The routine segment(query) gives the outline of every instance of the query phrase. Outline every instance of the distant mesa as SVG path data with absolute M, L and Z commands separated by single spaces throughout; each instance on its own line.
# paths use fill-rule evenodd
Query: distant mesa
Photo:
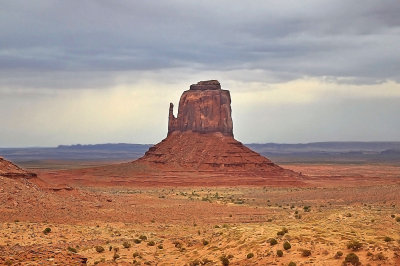
M 36 174 L 34 173 L 29 172 L 19 167 L 13 163 L 1 157 L 0 158 L 0 176 L 11 178 L 32 178 L 36 177 Z

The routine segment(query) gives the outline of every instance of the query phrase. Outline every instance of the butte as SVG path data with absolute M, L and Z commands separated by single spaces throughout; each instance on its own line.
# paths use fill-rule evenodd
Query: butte
M 170 104 L 169 110 L 168 133 L 166 138 L 159 143 L 149 148 L 145 155 L 137 160 L 132 162 L 64 172 L 57 176 L 70 184 L 76 183 L 80 185 L 97 185 L 152 186 L 156 185 L 169 186 L 201 186 L 205 185 L 218 186 L 246 185 L 295 186 L 303 185 L 303 178 L 300 174 L 283 168 L 275 164 L 268 159 L 253 151 L 234 138 L 231 111 L 231 99 L 229 90 L 222 90 L 218 80 L 200 81 L 190 86 L 189 90 L 184 91 L 180 99 L 177 117 L 173 114 L 174 104 Z

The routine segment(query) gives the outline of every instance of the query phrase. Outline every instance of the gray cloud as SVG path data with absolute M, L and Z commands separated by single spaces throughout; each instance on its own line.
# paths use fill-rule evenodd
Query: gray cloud
M 0 19 L 0 72 L 53 72 L 142 71 L 183 67 L 198 70 L 262 69 L 275 73 L 276 78 L 285 80 L 306 76 L 352 77 L 356 80 L 374 82 L 387 79 L 399 80 L 400 56 L 398 45 L 400 41 L 400 5 L 395 1 L 283 1 L 253 1 L 249 3 L 241 1 L 159 1 L 155 2 L 141 1 L 42 1 L 33 2 L 19 1 L 3 1 Z

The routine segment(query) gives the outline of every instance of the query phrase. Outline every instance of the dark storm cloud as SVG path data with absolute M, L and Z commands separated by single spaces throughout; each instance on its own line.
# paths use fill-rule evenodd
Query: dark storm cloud
M 93 73 L 93 78 L 100 72 L 112 71 L 107 75 L 113 80 L 113 73 L 120 71 L 142 71 L 173 68 L 187 68 L 195 70 L 214 70 L 261 69 L 273 73 L 277 79 L 286 80 L 307 76 L 318 77 L 353 77 L 352 82 L 375 83 L 387 79 L 400 80 L 400 52 L 398 46 L 400 42 L 400 6 L 396 0 L 388 1 L 236 1 L 37 1 L 1 1 L 0 16 L 0 70 L 4 78 L 0 85 L 12 87 L 17 83 L 27 85 L 52 87 L 55 72 L 66 79 L 74 73 L 88 72 L 88 75 L 78 75 L 70 82 L 72 87 L 87 87 L 84 77 Z M 39 73 L 48 73 L 36 79 L 29 79 Z M 26 77 L 26 82 L 20 81 Z

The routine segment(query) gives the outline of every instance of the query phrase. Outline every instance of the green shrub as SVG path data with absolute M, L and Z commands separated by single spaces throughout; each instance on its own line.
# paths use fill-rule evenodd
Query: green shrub
M 276 239 L 272 238 L 267 241 L 269 242 L 271 246 L 276 245 L 278 243 Z
M 247 255 L 247 259 L 250 259 L 254 257 L 254 254 L 252 253 L 248 253 Z
M 356 251 L 358 250 L 362 247 L 362 243 L 358 242 L 360 241 L 353 240 L 347 244 L 347 248 L 350 249 L 354 250 L 352 251 Z
M 283 247 L 286 251 L 287 250 L 291 249 L 291 244 L 290 243 L 286 241 L 285 243 L 284 241 Z
M 155 242 L 154 241 L 150 241 L 146 244 L 149 246 L 154 246 L 155 244 Z
M 130 248 L 131 246 L 132 245 L 128 242 L 127 241 L 123 242 L 123 247 L 126 248 Z
M 302 256 L 305 257 L 309 257 L 311 255 L 311 251 L 306 249 L 303 249 L 302 252 Z
M 51 228 L 48 227 L 44 229 L 43 232 L 43 233 L 47 235 L 47 234 L 51 232 Z
M 343 256 L 343 252 L 341 251 L 339 251 L 335 254 L 334 258 L 337 259 L 338 259 Z
M 73 253 L 77 253 L 77 249 L 72 247 L 68 247 L 67 250 Z
M 358 256 L 354 253 L 349 253 L 345 258 L 344 262 L 347 263 L 351 263 L 353 265 L 357 265 L 359 264 L 359 260 Z
M 101 246 L 96 246 L 95 249 L 98 253 L 101 253 L 105 251 L 105 249 Z
M 304 211 L 305 212 L 310 212 L 311 210 L 311 206 L 305 206 L 303 207 Z
M 283 255 L 283 251 L 281 250 L 277 250 L 276 254 L 277 254 L 278 257 L 282 257 Z

